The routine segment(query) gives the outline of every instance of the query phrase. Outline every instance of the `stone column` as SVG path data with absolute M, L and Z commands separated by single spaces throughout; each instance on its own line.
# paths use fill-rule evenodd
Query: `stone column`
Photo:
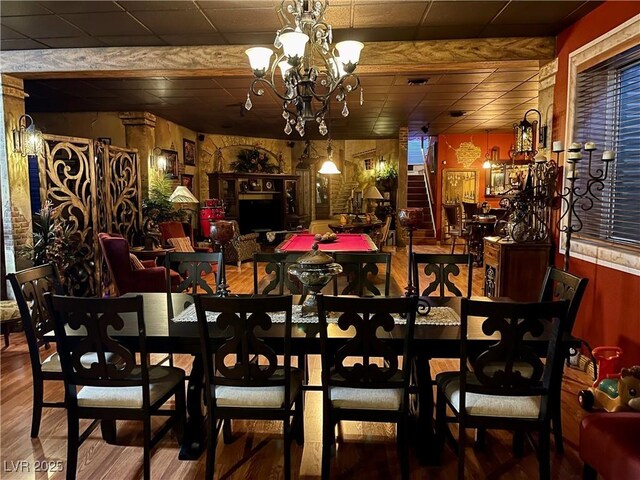
M 0 127 L 4 130 L 0 136 L 0 187 L 2 191 L 2 219 L 4 231 L 6 271 L 10 272 L 31 266 L 29 261 L 17 258 L 16 247 L 32 243 L 31 203 L 29 190 L 28 161 L 27 157 L 13 152 L 13 137 L 12 132 L 18 125 L 20 117 L 25 114 L 25 94 L 22 79 L 3 74 L 1 78 L 2 98 L 0 105 Z
M 407 206 L 408 175 L 408 137 L 409 131 L 408 127 L 401 127 L 399 130 L 398 166 L 398 183 L 396 201 L 396 210 L 398 211 Z M 407 242 L 406 233 L 396 221 L 396 237 L 398 246 L 405 246 Z
M 547 126 L 546 143 L 547 147 L 539 150 L 548 158 L 551 158 L 551 150 L 553 138 L 553 122 L 554 90 L 557 70 L 558 68 L 558 58 L 548 63 L 541 68 L 539 74 L 539 84 L 538 107 L 542 117 L 542 123 Z
M 149 189 L 149 170 L 152 156 L 156 141 L 155 134 L 156 116 L 148 112 L 121 112 L 119 116 L 125 128 L 126 148 L 137 148 L 139 161 L 139 172 L 141 180 L 141 186 L 143 197 L 146 197 Z

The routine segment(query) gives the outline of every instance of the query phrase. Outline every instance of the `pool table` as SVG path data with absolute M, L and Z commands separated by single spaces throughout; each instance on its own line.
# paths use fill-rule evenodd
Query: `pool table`
M 377 252 L 378 248 L 367 234 L 338 234 L 336 241 L 328 243 L 319 243 L 319 249 L 328 253 L 343 252 L 355 253 L 362 252 Z M 312 246 L 315 241 L 314 234 L 308 234 L 303 233 L 296 234 L 281 243 L 276 247 L 275 251 L 279 253 L 304 252 L 311 250 Z

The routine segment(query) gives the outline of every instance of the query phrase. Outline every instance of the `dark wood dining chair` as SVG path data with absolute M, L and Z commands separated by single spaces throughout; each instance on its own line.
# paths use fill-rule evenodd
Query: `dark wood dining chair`
M 437 391 L 436 414 L 436 436 L 439 446 L 443 445 L 445 437 L 454 439 L 448 428 L 448 423 L 459 423 L 458 442 L 454 447 L 458 454 L 458 479 L 464 480 L 466 428 L 515 430 L 529 432 L 538 431 L 537 453 L 540 479 L 550 479 L 550 426 L 554 399 L 557 394 L 554 390 L 559 387 L 558 374 L 558 362 L 563 363 L 562 336 L 567 330 L 567 302 L 522 303 L 508 302 L 496 302 L 462 299 L 461 309 L 460 354 L 459 371 L 443 372 L 436 376 Z M 486 348 L 477 356 L 471 354 L 471 347 L 467 339 L 470 317 L 483 317 L 481 329 L 489 334 L 498 333 L 500 337 L 496 343 Z M 538 354 L 523 342 L 526 336 L 538 337 L 547 331 L 549 334 L 544 364 Z M 451 411 L 453 416 L 447 416 L 447 406 Z
M 200 252 L 167 252 L 164 263 L 166 271 L 165 279 L 167 292 L 173 291 L 179 293 L 184 292 L 194 295 L 199 293 L 214 294 L 214 289 L 206 281 L 205 275 L 214 273 L 215 286 L 218 286 L 218 274 L 222 260 L 222 254 L 218 252 L 216 253 Z M 172 269 L 180 274 L 181 280 L 178 285 L 172 285 L 169 273 Z
M 342 420 L 397 423 L 397 446 L 403 480 L 409 478 L 408 436 L 409 388 L 411 364 L 411 350 L 417 303 L 417 297 L 397 297 L 361 298 L 318 295 L 318 308 L 322 370 L 323 416 L 322 479 L 330 479 L 331 448 L 335 441 L 335 427 Z M 392 313 L 404 315 L 406 324 L 402 361 L 400 368 L 397 353 L 387 345 L 388 337 L 379 331 L 391 332 L 396 324 Z M 348 339 L 336 350 L 330 344 L 328 338 L 327 311 L 340 315 L 336 326 L 343 336 L 353 331 L 353 336 Z
M 412 263 L 414 283 L 420 296 L 428 297 L 435 293 L 436 297 L 444 297 L 448 295 L 470 297 L 472 292 L 473 268 L 472 256 L 469 254 L 440 254 L 412 253 Z M 450 277 L 457 277 L 461 272 L 460 265 L 467 265 L 467 279 L 465 291 L 462 291 Z M 429 277 L 433 276 L 433 280 L 421 291 L 420 288 L 420 270 Z
M 568 272 L 563 271 L 551 265 L 547 270 L 540 292 L 539 301 L 552 301 L 565 300 L 568 302 L 567 309 L 567 332 L 571 333 L 576 319 L 577 315 L 586 287 L 588 283 L 588 279 L 578 277 Z M 561 392 L 562 372 L 564 363 L 559 363 L 560 373 L 558 376 L 559 385 L 554 390 L 559 395 L 553 399 L 553 413 L 552 422 L 555 448 L 558 453 L 564 453 L 561 414 Z
M 63 290 L 55 266 L 50 263 L 7 275 L 13 289 L 16 301 L 18 305 L 29 351 L 33 381 L 33 396 L 31 438 L 38 437 L 43 407 L 64 408 L 64 402 L 43 402 L 44 381 L 62 381 L 62 372 L 57 351 L 49 355 L 41 361 L 41 347 L 49 348 L 49 344 L 45 342 L 44 335 L 53 331 L 53 323 L 44 300 L 44 293 L 49 292 L 62 294 Z
M 346 295 L 351 294 L 355 294 L 359 296 L 370 295 L 378 296 L 382 294 L 379 289 L 370 278 L 376 276 L 379 272 L 379 265 L 385 265 L 384 290 L 384 296 L 389 296 L 391 275 L 391 253 L 334 253 L 335 262 L 343 266 L 343 274 L 347 279 L 347 285 L 342 289 L 341 294 Z M 338 276 L 334 276 L 333 283 L 333 294 L 338 296 Z
M 301 255 L 297 253 L 253 253 L 253 290 L 254 294 L 268 295 L 275 291 L 276 295 L 284 295 L 285 289 L 292 294 L 302 294 L 302 285 L 288 274 L 287 267 L 295 262 Z M 260 291 L 259 282 L 260 270 L 260 266 L 264 266 L 265 279 L 269 280 L 266 286 Z
M 291 366 L 292 296 L 230 297 L 223 298 L 205 295 L 196 297 L 195 301 L 205 375 L 208 437 L 205 479 L 213 480 L 218 433 L 223 426 L 228 429 L 223 436 L 228 441 L 231 436 L 230 423 L 231 419 L 252 419 L 282 421 L 283 425 L 284 447 L 284 478 L 289 480 L 291 476 L 291 443 L 294 437 L 300 445 L 304 440 L 303 410 L 304 394 L 302 388 L 303 372 Z M 257 335 L 257 330 L 265 333 L 277 327 L 271 318 L 277 314 L 285 317 L 281 335 L 270 339 L 274 342 L 282 342 L 284 354 L 279 362 L 276 351 Z M 229 334 L 223 337 L 211 335 L 210 327 Z M 212 314 L 217 316 L 214 322 L 208 322 L 206 318 Z M 265 362 L 257 362 L 255 358 L 262 358 Z
M 111 298 L 89 298 L 71 297 L 47 294 L 46 296 L 54 321 L 57 348 L 61 363 L 64 381 L 68 436 L 66 474 L 67 480 L 76 479 L 78 449 L 100 420 L 109 431 L 115 432 L 115 420 L 143 421 L 143 475 L 145 480 L 149 480 L 151 451 L 172 426 L 176 427 L 179 439 L 184 431 L 186 419 L 185 384 L 185 371 L 174 367 L 149 366 L 147 362 L 146 338 L 142 296 Z M 140 353 L 140 364 L 136 362 L 135 354 L 111 336 L 111 332 L 117 332 L 125 328 L 125 316 L 135 319 L 135 327 L 138 333 L 137 348 Z M 151 416 L 169 416 L 167 420 L 152 438 Z M 94 419 L 93 423 L 80 435 L 79 419 Z M 161 409 L 171 397 L 175 397 L 175 409 Z M 95 355 L 94 360 L 90 365 L 82 365 L 86 354 Z M 73 338 L 67 332 L 74 331 Z
M 469 237 L 468 230 L 464 227 L 461 216 L 461 207 L 457 202 L 452 204 L 443 204 L 443 209 L 446 221 L 446 226 L 445 230 L 446 234 L 450 235 L 452 240 L 451 250 L 451 254 L 455 253 L 456 240 L 459 238 L 463 240 L 463 253 L 467 252 L 467 245 Z

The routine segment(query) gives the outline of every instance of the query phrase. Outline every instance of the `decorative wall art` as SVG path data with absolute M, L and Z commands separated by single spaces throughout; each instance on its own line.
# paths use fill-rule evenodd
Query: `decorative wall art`
M 182 174 L 181 177 L 181 185 L 186 186 L 192 193 L 193 191 L 193 180 L 194 176 L 190 174 Z
M 178 179 L 179 174 L 178 155 L 177 151 L 173 150 L 161 149 L 160 155 L 166 159 L 166 175 L 171 179 Z
M 470 169 L 445 169 L 443 172 L 443 203 L 477 202 L 477 174 L 476 170 Z
M 254 147 L 253 149 L 243 149 L 239 152 L 235 161 L 231 162 L 231 167 L 235 172 L 242 173 L 265 173 L 269 174 L 278 173 L 279 169 L 277 164 L 270 162 L 270 154 L 258 147 Z
M 187 139 L 183 139 L 183 149 L 184 165 L 196 166 L 196 146 L 195 142 Z

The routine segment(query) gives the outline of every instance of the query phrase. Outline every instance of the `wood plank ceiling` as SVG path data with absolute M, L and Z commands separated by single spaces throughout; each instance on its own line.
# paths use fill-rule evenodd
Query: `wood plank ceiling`
M 239 1 L 96 1 L 0 2 L 1 48 L 5 50 L 143 46 L 234 45 L 271 44 L 276 30 L 283 24 L 275 9 L 281 2 L 269 0 Z M 337 108 L 332 112 L 332 137 L 337 138 L 387 138 L 397 136 L 398 128 L 408 124 L 412 133 L 429 123 L 431 133 L 462 133 L 486 130 L 508 130 L 528 109 L 537 107 L 538 66 L 470 68 L 464 71 L 446 71 L 423 68 L 409 74 L 365 74 L 361 76 L 365 102 L 361 107 L 355 98 L 349 103 L 350 117 L 342 118 Z M 251 78 L 247 65 L 247 75 L 240 77 L 175 77 L 170 75 L 141 78 L 76 78 L 26 80 L 25 89 L 29 95 L 27 110 L 33 112 L 146 110 L 197 131 L 245 135 L 252 132 L 271 137 L 286 138 L 278 97 L 269 94 L 254 102 L 254 109 L 247 113 L 242 107 Z M 553 36 L 600 4 L 594 1 L 432 1 L 333 0 L 327 10 L 327 20 L 334 28 L 336 41 L 350 39 L 371 42 L 512 37 Z M 409 86 L 406 81 L 417 78 L 428 79 L 425 85 Z M 462 116 L 451 116 L 454 111 L 463 112 Z

